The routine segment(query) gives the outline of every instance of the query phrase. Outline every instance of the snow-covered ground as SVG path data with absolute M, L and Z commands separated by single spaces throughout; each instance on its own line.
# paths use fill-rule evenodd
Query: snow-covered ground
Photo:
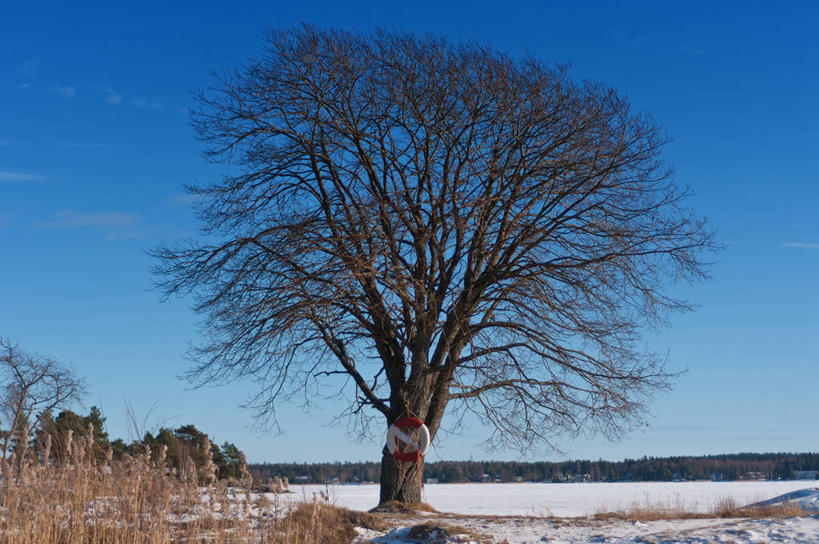
M 483 543 L 504 544 L 593 544 L 819 544 L 819 514 L 786 518 L 756 519 L 721 519 L 715 518 L 638 521 L 611 518 L 597 519 L 592 515 L 604 512 L 625 512 L 635 506 L 704 512 L 712 511 L 722 500 L 732 499 L 736 505 L 785 500 L 796 500 L 808 512 L 819 512 L 819 490 L 815 490 L 818 482 L 805 481 L 755 482 L 678 482 L 547 484 L 524 483 L 508 484 L 434 484 L 425 486 L 424 500 L 444 514 L 414 513 L 381 516 L 391 527 L 385 531 L 360 530 L 360 536 L 354 544 L 474 544 Z M 278 501 L 312 501 L 314 494 L 324 493 L 332 504 L 358 510 L 367 510 L 377 505 L 379 489 L 377 485 L 330 485 L 291 486 L 292 493 L 278 496 Z M 410 531 L 423 524 L 433 527 L 456 528 L 446 538 L 410 539 Z
M 710 510 L 721 500 L 731 497 L 739 506 L 759 502 L 791 491 L 817 486 L 819 482 L 803 481 L 792 481 L 698 482 L 590 483 L 556 484 L 548 483 L 429 484 L 424 487 L 424 500 L 439 511 L 470 515 L 545 516 L 570 517 L 591 515 L 601 512 L 626 510 L 633 506 L 673 507 L 702 512 Z M 379 489 L 378 485 L 292 486 L 288 500 L 312 500 L 314 492 L 328 492 L 332 504 L 358 510 L 368 510 L 377 505 Z
M 417 544 L 417 541 L 407 538 L 410 525 L 427 522 L 455 525 L 466 529 L 468 533 L 453 531 L 447 539 L 422 541 L 430 544 L 476 544 L 480 541 L 497 544 L 635 544 L 816 544 L 819 540 L 819 519 L 812 517 L 773 519 L 710 519 L 670 520 L 643 522 L 619 521 L 602 521 L 590 519 L 554 520 L 541 518 L 459 519 L 436 519 L 428 517 L 414 520 L 404 520 L 400 526 L 382 535 L 364 531 L 355 544 Z

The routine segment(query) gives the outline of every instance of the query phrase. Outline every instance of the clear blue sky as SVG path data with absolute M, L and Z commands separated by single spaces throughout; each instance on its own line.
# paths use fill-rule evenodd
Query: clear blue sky
M 19 340 L 23 347 L 73 363 L 89 385 L 88 403 L 103 408 L 111 435 L 128 437 L 123 400 L 130 401 L 140 419 L 157 403 L 147 426 L 193 423 L 220 441 L 234 441 L 255 461 L 305 461 L 377 459 L 379 443 L 357 443 L 342 424 L 330 424 L 338 404 L 304 415 L 298 407 L 282 408 L 283 437 L 250 431 L 251 414 L 238 407 L 254 385 L 247 383 L 193 391 L 175 377 L 188 367 L 181 354 L 197 336 L 196 318 L 181 300 L 163 304 L 151 289 L 151 260 L 144 251 L 197 230 L 181 185 L 217 179 L 220 169 L 203 162 L 187 118 L 192 89 L 209 86 L 211 69 L 234 65 L 259 52 L 263 28 L 308 23 L 364 30 L 382 27 L 488 41 L 513 55 L 529 51 L 547 60 L 572 64 L 575 77 L 606 81 L 628 95 L 634 108 L 651 112 L 674 140 L 665 154 L 675 166 L 677 179 L 697 191 L 692 205 L 712 221 L 727 249 L 718 255 L 710 283 L 684 288 L 685 295 L 700 306 L 696 312 L 675 317 L 670 330 L 646 338 L 654 348 L 669 351 L 672 368 L 689 370 L 671 391 L 652 402 L 652 426 L 613 444 L 597 438 L 562 443 L 565 453 L 544 458 L 619 458 L 635 456 L 781 450 L 819 451 L 819 288 L 819 10 L 816 3 L 606 2 L 473 2 L 104 2 L 6 2 L 0 12 L 0 335 Z M 429 459 L 518 458 L 518 452 L 487 452 L 477 447 L 487 431 L 473 424 L 456 435 L 442 436 Z

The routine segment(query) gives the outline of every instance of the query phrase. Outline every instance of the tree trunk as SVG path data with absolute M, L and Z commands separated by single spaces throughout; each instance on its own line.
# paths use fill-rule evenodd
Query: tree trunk
M 398 462 L 385 448 L 382 454 L 380 494 L 379 506 L 391 501 L 398 501 L 404 503 L 416 504 L 422 502 L 422 476 L 423 460 L 417 463 L 413 462 Z

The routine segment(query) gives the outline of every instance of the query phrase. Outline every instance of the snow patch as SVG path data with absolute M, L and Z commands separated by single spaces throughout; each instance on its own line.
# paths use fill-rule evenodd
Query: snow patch
M 472 517 L 450 517 L 441 520 L 445 523 L 454 523 L 476 533 L 489 536 L 494 544 L 533 544 L 543 542 L 553 544 L 731 544 L 816 544 L 819 540 L 819 517 L 806 517 L 782 519 L 729 519 L 662 520 L 636 523 L 619 520 L 570 519 L 564 520 L 537 518 L 496 518 L 492 520 Z M 356 540 L 354 544 L 449 544 L 473 542 L 468 535 L 448 535 L 446 539 L 412 540 L 410 527 L 397 527 L 379 537 L 369 533 Z M 421 519 L 401 521 L 412 524 Z
M 781 504 L 792 503 L 797 505 L 803 510 L 807 512 L 819 512 L 819 488 L 814 487 L 797 490 L 780 495 L 767 500 L 748 505 L 748 508 Z

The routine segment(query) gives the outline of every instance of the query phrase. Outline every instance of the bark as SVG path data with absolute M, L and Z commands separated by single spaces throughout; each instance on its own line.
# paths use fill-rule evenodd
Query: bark
M 423 462 L 415 463 L 398 462 L 385 448 L 382 453 L 380 494 L 379 506 L 392 501 L 410 504 L 422 503 L 422 485 Z

